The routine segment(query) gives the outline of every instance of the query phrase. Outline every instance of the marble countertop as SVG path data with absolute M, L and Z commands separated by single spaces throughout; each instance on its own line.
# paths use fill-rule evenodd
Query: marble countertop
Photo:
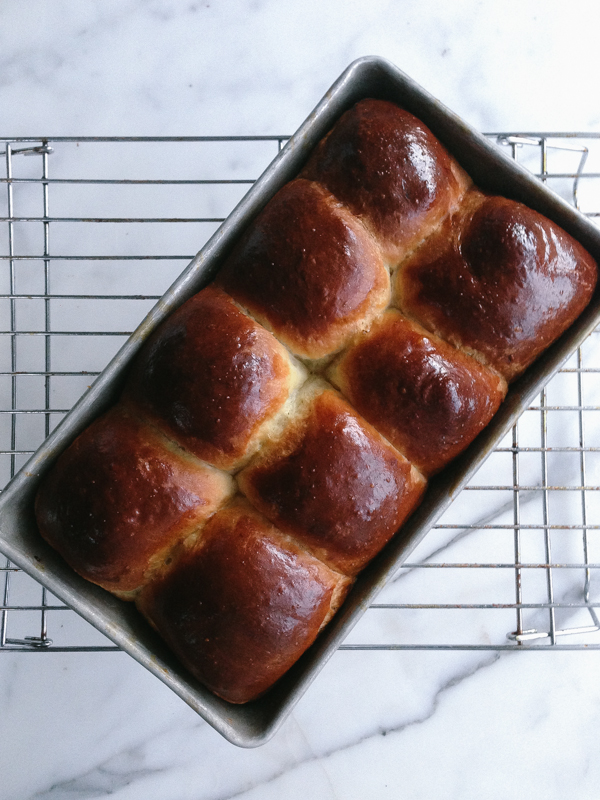
M 149 673 L 123 653 L 0 653 L 0 800 L 73 800 L 108 797 L 123 800 L 299 799 L 309 795 L 316 800 L 474 798 L 478 800 L 598 798 L 600 775 L 596 738 L 600 722 L 600 650 L 520 653 L 485 650 L 338 651 L 272 741 L 255 750 L 241 750 L 229 744 Z M 375 54 L 388 58 L 475 127 L 484 131 L 600 131 L 600 106 L 596 97 L 600 60 L 596 29 L 597 5 L 593 0 L 554 1 L 510 0 L 500 4 L 468 0 L 448 4 L 433 0 L 146 0 L 27 0 L 6 0 L 0 7 L 0 136 L 187 135 L 279 135 L 293 132 L 342 70 L 358 56 Z M 429 540 L 423 554 L 444 546 L 453 560 L 487 557 L 485 530 L 467 541 Z M 415 571 L 401 585 L 403 603 L 430 597 L 423 588 L 424 572 Z M 358 642 L 371 634 L 395 635 L 384 619 L 352 634 Z M 474 643 L 488 635 L 482 611 L 470 617 Z M 460 519 L 480 518 L 486 511 L 458 499 Z M 451 635 L 452 623 L 431 633 L 439 642 Z M 460 586 L 447 592 L 442 602 L 459 602 Z M 600 447 L 600 427 L 588 432 Z M 591 470 L 588 482 L 600 483 L 597 473 Z

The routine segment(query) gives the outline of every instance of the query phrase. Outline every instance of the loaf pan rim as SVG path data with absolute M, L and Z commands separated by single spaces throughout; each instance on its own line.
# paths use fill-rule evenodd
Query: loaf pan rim
M 600 320 L 598 292 L 582 316 L 513 387 L 507 401 L 491 423 L 469 449 L 431 484 L 426 500 L 399 535 L 362 574 L 348 602 L 311 649 L 265 698 L 240 707 L 222 702 L 184 673 L 153 632 L 141 625 L 132 608 L 75 575 L 32 529 L 32 499 L 42 474 L 83 428 L 115 399 L 128 365 L 151 331 L 175 308 L 211 279 L 229 248 L 274 192 L 298 172 L 309 153 L 343 111 L 361 97 L 402 95 L 402 104 L 430 126 L 453 154 L 464 147 L 474 161 L 489 165 L 492 184 L 503 179 L 512 191 L 503 193 L 521 200 L 558 222 L 600 260 L 600 231 L 586 218 L 493 145 L 391 63 L 377 56 L 366 56 L 351 63 L 226 220 L 141 323 L 90 388 L 0 495 L 0 551 L 156 675 L 229 741 L 241 747 L 257 747 L 270 739 L 382 587 L 423 537 L 541 388 Z

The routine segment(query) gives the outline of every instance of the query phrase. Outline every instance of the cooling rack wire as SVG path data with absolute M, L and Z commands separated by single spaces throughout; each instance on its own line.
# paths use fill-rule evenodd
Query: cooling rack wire
M 0 138 L 0 290 L 0 486 L 4 486 L 59 422 L 189 260 L 219 225 L 288 138 L 284 136 L 248 137 Z M 531 406 L 372 606 L 342 648 L 348 650 L 442 649 L 509 650 L 600 648 L 597 577 L 600 561 L 600 329 L 592 334 Z M 119 650 L 75 613 L 0 555 L 0 652 L 42 652 Z M 600 133 L 494 133 L 485 135 L 591 218 L 600 218 Z

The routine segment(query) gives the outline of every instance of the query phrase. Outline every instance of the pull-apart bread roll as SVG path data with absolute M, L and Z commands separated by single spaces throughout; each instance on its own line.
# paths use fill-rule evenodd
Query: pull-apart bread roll
M 415 246 L 432 233 L 450 210 L 456 208 L 470 181 L 468 177 L 426 126 L 411 114 L 386 101 L 370 99 L 359 103 L 343 115 L 335 127 L 318 145 L 302 176 L 321 183 L 371 230 L 378 241 L 385 258 L 392 268 Z
M 396 311 L 389 310 L 377 321 L 369 332 L 357 338 L 330 371 L 330 378 L 363 416 L 382 433 L 426 475 L 437 472 L 464 449 L 490 420 L 498 408 L 506 392 L 506 383 L 499 375 L 404 317 Z
M 211 518 L 194 548 L 185 552 L 173 570 L 147 587 L 138 600 L 138 606 L 162 635 L 187 668 L 216 694 L 234 703 L 245 702 L 263 693 L 290 667 L 308 647 L 342 602 L 350 582 L 348 578 L 333 571 L 279 531 L 245 502 L 237 501 Z
M 124 598 L 132 599 L 193 675 L 222 698 L 239 704 L 260 697 L 302 655 L 337 609 L 358 573 L 386 544 L 422 499 L 428 477 L 443 468 L 469 445 L 495 414 L 512 380 L 574 321 L 589 301 L 596 282 L 596 266 L 585 250 L 553 223 L 515 201 L 483 195 L 423 123 L 390 102 L 366 99 L 345 113 L 312 154 L 300 177 L 283 187 L 255 218 L 227 259 L 215 283 L 185 302 L 146 342 L 133 367 L 120 404 L 86 430 L 58 460 L 38 491 L 36 511 L 40 532 L 80 574 Z
M 239 475 L 240 488 L 257 508 L 282 529 L 294 537 L 327 564 L 349 575 L 356 575 L 387 542 L 417 504 L 425 488 L 424 478 L 341 398 L 324 384 L 316 383 L 308 387 L 300 398 L 297 417 L 290 422 L 280 440 L 264 447 L 256 458 Z
M 230 476 L 199 461 L 122 406 L 117 406 L 93 423 L 60 458 L 37 495 L 36 510 L 39 529 L 46 540 L 57 549 L 81 576 L 125 598 L 134 594 L 152 572 L 170 558 L 171 550 L 188 536 L 232 496 L 235 486 Z
M 319 185 L 305 180 L 294 180 L 277 194 L 250 228 L 221 273 L 219 283 L 258 320 L 265 325 L 295 354 L 305 359 L 319 359 L 340 349 L 356 331 L 363 329 L 390 303 L 390 279 L 379 248 L 371 235 L 353 214 Z
M 305 377 L 304 371 L 274 337 L 240 310 L 226 293 L 209 287 L 191 298 L 161 326 L 147 344 L 136 364 L 125 394 L 135 407 L 190 452 L 214 466 L 228 470 L 238 468 L 259 445 L 269 426 L 277 421 L 291 392 Z
M 596 263 L 580 245 L 554 223 L 524 205 L 507 199 L 470 192 L 459 210 L 448 218 L 400 269 L 396 277 L 396 303 L 402 310 L 451 343 L 472 353 L 501 373 L 509 382 L 522 373 L 580 314 L 589 302 L 597 280 Z

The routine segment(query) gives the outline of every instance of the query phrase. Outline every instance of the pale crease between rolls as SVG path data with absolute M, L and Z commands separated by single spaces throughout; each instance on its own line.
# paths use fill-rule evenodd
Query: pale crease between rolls
M 357 573 L 376 555 L 421 500 L 427 480 L 465 449 L 496 412 L 508 386 L 585 308 L 596 283 L 596 266 L 587 253 L 557 226 L 517 202 L 483 195 L 426 127 L 411 115 L 384 101 L 365 100 L 346 113 L 313 153 L 300 177 L 280 190 L 241 237 L 214 284 L 186 302 L 149 339 L 135 363 L 120 404 L 83 433 L 61 457 L 41 487 L 35 507 L 41 533 L 82 576 L 136 603 L 193 675 L 221 697 L 239 704 L 260 696 L 299 658 L 338 608 Z

